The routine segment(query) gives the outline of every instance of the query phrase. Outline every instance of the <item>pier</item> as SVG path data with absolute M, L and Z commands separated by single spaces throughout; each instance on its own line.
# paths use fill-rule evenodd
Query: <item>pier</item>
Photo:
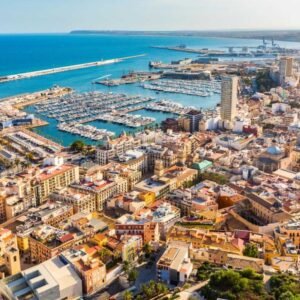
M 73 65 L 48 69 L 29 72 L 3 76 L 0 77 L 0 83 L 4 83 L 6 82 L 24 79 L 41 76 L 64 72 L 77 70 L 86 68 L 95 67 L 112 64 L 121 62 L 128 59 L 131 59 L 141 57 L 146 55 L 142 54 L 140 55 L 131 56 L 127 57 L 119 58 L 104 60 L 93 62 L 86 63 Z
M 214 54 L 218 55 L 226 53 L 224 52 L 226 51 L 218 50 L 201 49 L 185 48 L 187 47 L 177 46 L 174 47 L 170 46 L 152 46 L 152 48 L 167 50 L 173 51 L 177 51 L 181 52 L 199 54 L 204 55 L 208 55 Z

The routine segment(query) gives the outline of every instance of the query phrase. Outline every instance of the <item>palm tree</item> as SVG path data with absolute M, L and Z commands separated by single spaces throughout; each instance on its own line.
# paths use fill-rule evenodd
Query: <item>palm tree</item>
M 128 290 L 126 290 L 123 294 L 123 299 L 126 300 L 132 300 L 133 298 L 133 297 L 132 293 Z
M 108 249 L 104 248 L 102 248 L 99 252 L 99 254 L 101 258 L 101 260 L 105 260 L 106 257 L 110 255 L 110 251 Z
M 128 261 L 124 261 L 123 264 L 123 270 L 126 274 L 127 273 L 130 271 L 130 263 Z
M 145 254 L 150 254 L 152 250 L 152 249 L 149 243 L 147 243 L 143 245 L 143 250 Z

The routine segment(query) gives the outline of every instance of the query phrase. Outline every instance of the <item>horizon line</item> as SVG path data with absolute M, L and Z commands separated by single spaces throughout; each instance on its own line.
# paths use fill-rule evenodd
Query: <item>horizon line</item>
M 300 31 L 300 27 L 298 28 L 242 28 L 220 29 L 169 29 L 171 30 L 165 29 L 157 29 L 159 30 L 151 29 L 74 29 L 66 31 L 54 31 L 32 32 L 0 32 L 1 35 L 12 34 L 67 34 L 78 31 L 97 32 L 147 32 L 166 33 L 195 32 L 201 33 L 202 32 L 250 32 L 257 31 L 255 32 L 264 31 Z

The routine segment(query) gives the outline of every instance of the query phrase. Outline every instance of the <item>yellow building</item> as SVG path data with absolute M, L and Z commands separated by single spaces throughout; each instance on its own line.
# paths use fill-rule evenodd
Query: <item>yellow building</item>
M 140 200 L 145 202 L 145 206 L 148 206 L 155 202 L 155 193 L 153 192 L 147 191 L 149 192 L 143 192 L 139 193 L 138 197 Z
M 19 250 L 23 253 L 29 250 L 29 239 L 28 235 L 24 235 L 18 234 L 17 237 L 17 243 Z
M 46 200 L 48 196 L 58 188 L 66 187 L 75 182 L 79 182 L 79 168 L 80 167 L 68 164 L 62 164 L 64 165 L 44 167 L 41 171 L 41 173 L 36 176 L 33 185 L 34 194 L 38 204 L 42 204 Z
M 50 197 L 51 199 L 72 205 L 73 209 L 74 209 L 74 213 L 83 212 L 92 212 L 97 210 L 96 203 L 96 197 L 88 191 L 83 190 L 72 187 L 65 187 L 67 188 L 54 192 Z
M 105 237 L 107 236 L 101 233 L 97 233 L 99 234 L 94 235 L 92 239 L 91 238 L 91 242 L 92 242 L 101 247 L 106 245 L 108 241 L 107 237 Z
M 0 222 L 2 223 L 7 220 L 6 216 L 5 201 L 5 197 L 1 195 L 0 196 Z
M 178 124 L 179 128 L 180 128 L 186 132 L 190 132 L 191 130 L 191 123 L 189 118 L 185 117 L 182 117 L 178 119 Z
M 3 260 L 5 265 L 6 270 L 9 275 L 13 275 L 21 271 L 21 268 L 19 250 L 17 244 L 17 240 L 15 235 L 9 229 L 1 228 L 0 231 L 0 256 Z

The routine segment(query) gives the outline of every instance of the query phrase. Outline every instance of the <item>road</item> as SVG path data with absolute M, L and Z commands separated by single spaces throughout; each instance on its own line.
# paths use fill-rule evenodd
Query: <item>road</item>
M 199 290 L 206 285 L 209 281 L 210 280 L 205 280 L 207 281 L 199 282 L 198 284 L 194 285 L 184 291 L 187 292 L 191 293 L 195 292 Z

